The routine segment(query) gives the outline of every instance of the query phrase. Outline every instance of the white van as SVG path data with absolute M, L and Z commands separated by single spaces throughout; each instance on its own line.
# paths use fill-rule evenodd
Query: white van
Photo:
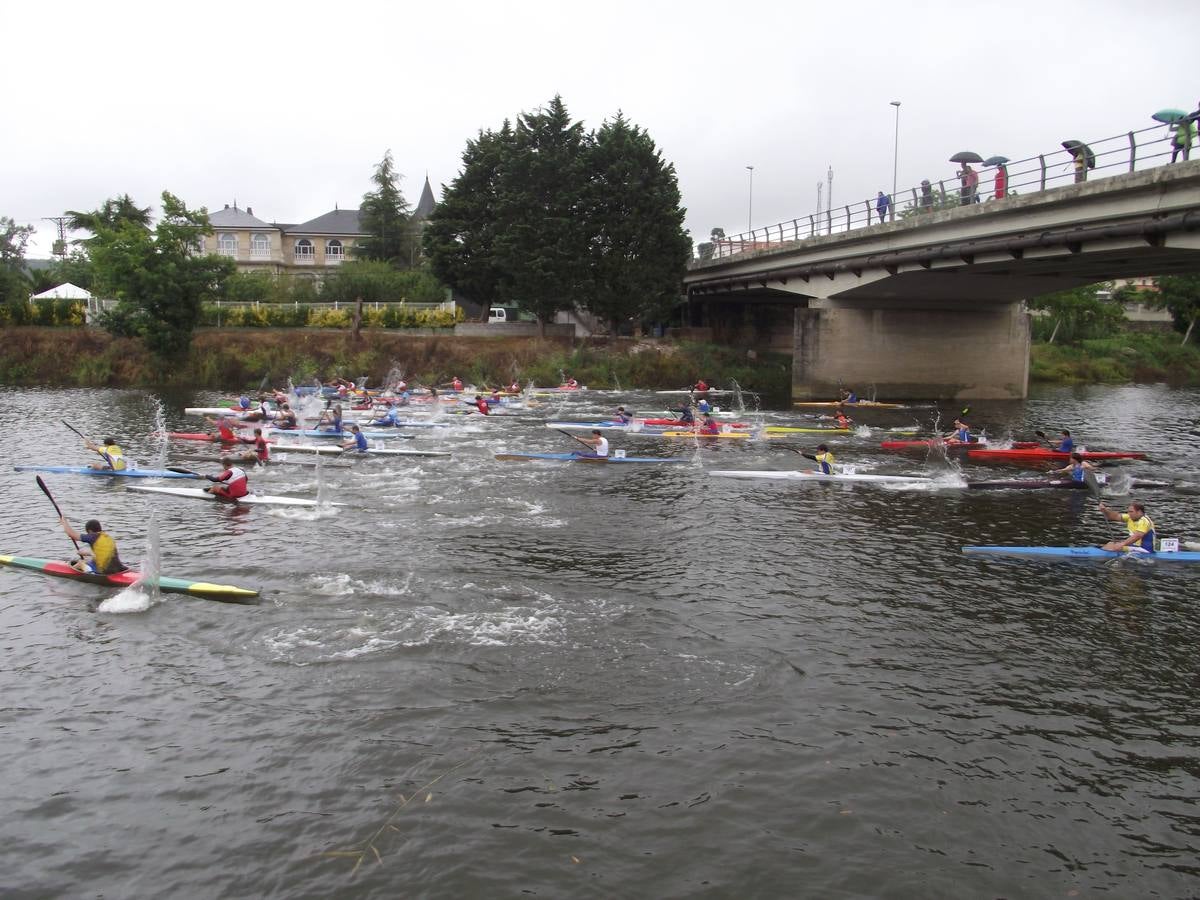
M 506 308 L 496 307 L 491 307 L 489 311 L 488 324 L 505 324 L 508 320 Z

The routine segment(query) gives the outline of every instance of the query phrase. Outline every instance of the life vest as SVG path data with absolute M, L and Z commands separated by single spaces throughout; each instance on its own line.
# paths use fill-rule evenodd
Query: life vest
M 1154 552 L 1154 543 L 1156 535 L 1154 524 L 1150 518 L 1144 515 L 1136 520 L 1126 513 L 1122 515 L 1130 535 L 1143 532 L 1143 537 L 1136 545 L 1149 552 Z
M 99 574 L 111 574 L 125 569 L 119 558 L 115 541 L 105 532 L 101 531 L 90 543 L 93 555 L 95 571 Z
M 475 404 L 479 412 L 484 415 L 489 415 L 489 407 L 487 401 L 481 398 Z
M 126 469 L 126 461 L 125 461 L 122 448 L 115 444 L 101 445 L 99 452 L 105 459 L 109 466 L 115 471 L 122 471 Z
M 463 387 L 463 383 L 459 378 L 455 378 L 452 383 L 453 390 L 457 391 L 461 391 Z
M 255 439 L 255 447 L 258 459 L 263 462 L 268 461 L 270 456 L 269 445 L 264 437 L 260 436 Z
M 826 451 L 827 452 L 818 453 L 815 458 L 820 470 L 823 474 L 832 474 L 832 466 L 834 462 L 834 456 L 832 452 Z
M 231 466 L 221 479 L 223 489 L 222 493 L 231 499 L 248 495 L 248 478 L 246 472 L 238 466 Z

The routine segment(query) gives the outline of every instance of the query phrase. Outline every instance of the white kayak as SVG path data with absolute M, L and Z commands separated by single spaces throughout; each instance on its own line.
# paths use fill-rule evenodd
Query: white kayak
M 236 500 L 237 505 L 272 505 L 312 507 L 317 506 L 317 501 L 309 499 L 251 493 Z M 213 501 L 220 500 L 216 496 L 198 488 L 176 488 L 141 486 L 130 486 L 128 489 L 148 493 L 164 494 L 172 496 Z M 223 499 L 219 502 L 231 502 Z
M 452 455 L 449 451 L 412 450 L 385 448 L 370 448 L 365 451 L 349 450 L 334 446 L 278 443 L 271 448 L 274 455 L 281 455 L 289 452 L 308 453 L 337 456 L 345 458 L 358 458 L 370 456 L 415 457 L 435 457 L 448 458 Z
M 926 477 L 866 474 L 839 472 L 826 474 L 813 470 L 790 470 L 784 471 L 762 470 L 713 470 L 708 473 L 715 477 L 721 477 L 745 479 L 761 479 L 812 482 L 881 483 L 906 484 L 932 484 L 933 479 Z
M 717 395 L 728 395 L 733 393 L 733 390 L 709 388 L 705 390 L 701 391 L 693 389 L 669 390 L 658 390 L 654 392 L 657 395 L 689 395 L 694 394 Z M 754 392 L 742 392 L 746 394 L 751 394 Z

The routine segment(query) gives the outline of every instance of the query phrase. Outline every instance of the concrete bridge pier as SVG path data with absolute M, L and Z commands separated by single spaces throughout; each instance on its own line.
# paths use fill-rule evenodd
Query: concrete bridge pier
M 862 397 L 873 395 L 880 399 L 1021 399 L 1028 396 L 1030 321 L 1022 300 L 990 303 L 946 301 L 811 299 L 807 308 L 795 309 L 792 401 L 832 399 L 843 389 L 853 389 Z

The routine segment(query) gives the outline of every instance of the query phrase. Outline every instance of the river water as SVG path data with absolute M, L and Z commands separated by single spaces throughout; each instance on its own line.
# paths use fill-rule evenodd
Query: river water
M 618 435 L 614 448 L 686 458 L 686 466 L 602 466 L 494 461 L 497 450 L 568 450 L 572 442 L 530 418 L 467 420 L 404 445 L 453 450 L 454 458 L 275 467 L 251 476 L 261 491 L 325 497 L 346 505 L 309 510 L 226 507 L 129 491 L 100 479 L 45 475 L 69 518 L 99 517 L 132 562 L 158 537 L 164 573 L 262 588 L 262 603 L 242 606 L 175 596 L 147 598 L 0 568 L 0 810 L 0 895 L 7 897 L 911 897 L 1186 897 L 1200 895 L 1200 568 L 965 558 L 962 544 L 1095 544 L 1115 535 L 1085 492 L 909 490 L 710 479 L 709 468 L 791 468 L 805 461 L 758 441 L 698 448 Z M 1025 404 L 976 404 L 970 418 L 995 436 L 1068 426 L 1090 447 L 1149 450 L 1154 459 L 1123 470 L 1177 484 L 1140 493 L 1163 535 L 1200 540 L 1199 393 L 1143 386 L 1044 390 Z M 62 417 L 95 438 L 112 431 L 144 466 L 156 462 L 155 395 L 138 391 L 0 390 L 12 459 L 88 462 Z M 70 548 L 31 473 L 1 472 L 3 553 L 66 557 Z M 861 471 L 921 474 L 926 460 L 881 454 L 877 434 L 841 438 L 833 448 Z M 589 417 L 620 402 L 662 407 L 649 393 L 593 394 L 551 402 L 544 417 Z M 167 424 L 192 428 L 181 407 L 217 399 L 200 394 L 163 398 Z M 930 419 L 931 410 L 859 413 L 863 422 L 894 426 Z M 1015 470 L 968 465 L 970 477 L 1012 477 Z M 198 449 L 173 444 L 169 462 L 206 467 L 179 454 Z

